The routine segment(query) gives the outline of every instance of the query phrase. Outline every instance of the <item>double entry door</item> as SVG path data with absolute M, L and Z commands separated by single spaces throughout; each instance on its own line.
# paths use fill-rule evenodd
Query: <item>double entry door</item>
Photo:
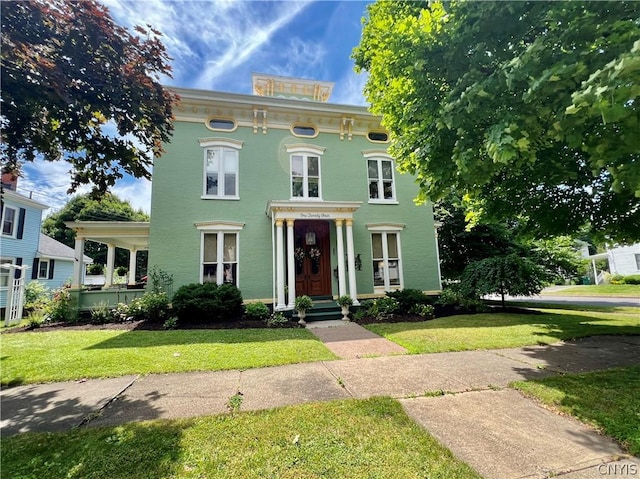
M 329 223 L 325 221 L 316 221 L 296 220 L 294 224 L 295 250 L 294 257 L 296 277 L 295 281 L 296 295 L 321 296 L 331 295 L 330 243 L 329 238 Z

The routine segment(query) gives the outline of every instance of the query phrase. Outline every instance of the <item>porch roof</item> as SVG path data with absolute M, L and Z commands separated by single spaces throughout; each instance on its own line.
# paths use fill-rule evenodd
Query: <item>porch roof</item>
M 66 226 L 75 231 L 76 237 L 105 244 L 110 244 L 120 248 L 139 251 L 148 250 L 149 240 L 149 222 L 121 222 L 99 221 L 79 221 L 75 222 L 65 222 Z
M 266 214 L 273 219 L 322 219 L 326 220 L 333 219 L 342 219 L 353 218 L 353 214 L 363 203 L 359 201 L 326 201 L 304 200 L 272 200 L 267 203 Z

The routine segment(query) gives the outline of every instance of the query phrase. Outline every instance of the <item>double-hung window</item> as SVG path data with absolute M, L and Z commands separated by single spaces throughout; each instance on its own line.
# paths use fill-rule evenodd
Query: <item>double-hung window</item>
M 374 288 L 375 292 L 381 292 L 395 290 L 403 288 L 403 279 L 400 236 L 400 231 L 404 225 L 368 225 L 371 232 L 372 256 L 372 264 Z
M 2 235 L 12 237 L 16 236 L 18 217 L 18 209 L 5 205 L 2 211 Z
M 238 240 L 239 232 L 244 225 L 240 223 L 222 222 L 215 222 L 211 223 L 199 223 L 195 226 L 202 231 L 200 282 L 214 282 L 218 284 L 228 283 L 238 286 L 239 244 Z
M 394 175 L 394 163 L 392 159 L 384 153 L 373 151 L 364 153 L 367 160 L 367 172 L 369 203 L 396 203 L 396 197 Z
M 286 150 L 290 153 L 291 183 L 291 199 L 322 199 L 321 184 L 321 156 L 325 149 L 312 145 L 288 145 Z
M 37 278 L 40 279 L 49 279 L 49 270 L 50 262 L 47 260 L 43 260 L 41 259 L 38 263 L 38 267 Z
M 239 199 L 239 152 L 243 143 L 238 140 L 209 138 L 200 140 L 199 141 L 204 150 L 204 164 L 203 199 Z

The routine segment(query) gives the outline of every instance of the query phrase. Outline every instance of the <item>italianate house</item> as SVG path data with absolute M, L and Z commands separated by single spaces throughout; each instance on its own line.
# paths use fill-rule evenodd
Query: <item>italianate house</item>
M 395 289 L 412 288 L 434 293 L 441 289 L 436 234 L 431 204 L 417 205 L 413 202 L 418 190 L 412 176 L 398 173 L 394 160 L 387 152 L 389 138 L 379 119 L 362 107 L 328 103 L 334 85 L 330 83 L 253 74 L 253 95 L 173 88 L 182 100 L 175 110 L 175 131 L 171 142 L 163 146 L 167 152 L 154 162 L 149 240 L 149 264 L 173 275 L 175 287 L 194 282 L 232 283 L 239 287 L 245 300 L 260 300 L 279 310 L 292 309 L 297 295 L 325 298 L 350 295 L 355 302 Z

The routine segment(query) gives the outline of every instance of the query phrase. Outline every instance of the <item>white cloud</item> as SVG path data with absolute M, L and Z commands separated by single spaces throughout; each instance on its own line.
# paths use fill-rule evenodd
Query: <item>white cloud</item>
M 148 214 L 150 213 L 151 195 L 151 181 L 144 179 L 134 179 L 131 181 L 126 183 L 122 182 L 118 183 L 111 189 L 111 193 L 117 196 L 121 199 L 129 201 L 133 208 L 137 210 L 140 209 Z
M 338 81 L 335 88 L 330 101 L 334 103 L 350 105 L 367 106 L 369 105 L 365 98 L 363 92 L 368 76 L 366 72 L 358 74 L 353 71 L 347 71 L 343 77 Z

